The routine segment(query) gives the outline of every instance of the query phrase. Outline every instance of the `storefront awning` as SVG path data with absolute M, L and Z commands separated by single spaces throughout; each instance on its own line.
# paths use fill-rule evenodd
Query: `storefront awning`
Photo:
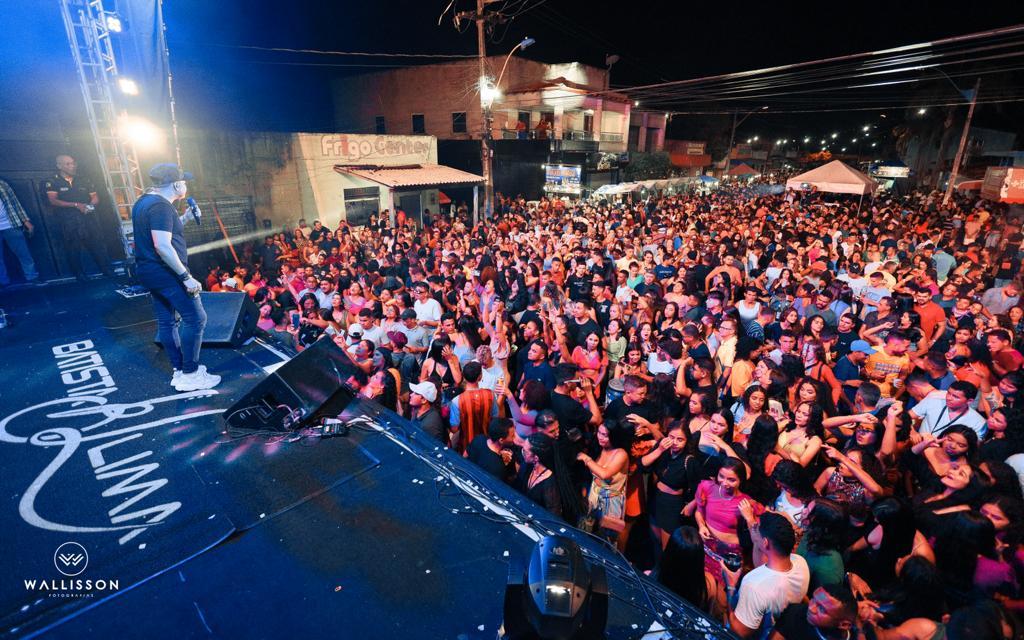
M 483 177 L 447 166 L 435 164 L 420 164 L 389 167 L 360 165 L 334 165 L 335 172 L 356 176 L 389 187 L 408 187 L 481 183 L 485 181 Z
M 451 204 L 451 198 L 446 194 L 442 191 L 439 191 L 439 198 L 438 200 L 439 204 L 446 205 Z

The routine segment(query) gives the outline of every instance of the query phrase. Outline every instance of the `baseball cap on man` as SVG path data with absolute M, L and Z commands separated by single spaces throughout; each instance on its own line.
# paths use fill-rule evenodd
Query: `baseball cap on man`
M 149 176 L 156 186 L 164 186 L 180 180 L 191 180 L 195 178 L 192 173 L 183 171 L 177 164 L 171 163 L 162 163 L 153 166 L 149 172 Z
M 426 381 L 425 382 L 417 383 L 409 385 L 410 392 L 415 393 L 421 396 L 430 403 L 436 402 L 437 396 L 437 387 L 432 382 Z
M 851 352 L 862 352 L 868 355 L 876 353 L 876 349 L 873 348 L 867 341 L 861 340 L 854 340 L 851 344 Z

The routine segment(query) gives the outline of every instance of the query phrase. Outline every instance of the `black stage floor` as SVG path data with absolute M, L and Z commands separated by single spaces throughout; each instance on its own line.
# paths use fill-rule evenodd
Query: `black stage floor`
M 502 601 L 510 558 L 525 557 L 538 537 L 556 531 L 576 538 L 592 560 L 608 568 L 610 593 L 609 638 L 662 637 L 648 631 L 668 627 L 678 637 L 724 638 L 726 633 L 631 571 L 627 564 L 595 540 L 547 517 L 543 510 L 511 490 L 487 481 L 472 464 L 434 445 L 408 423 L 370 403 L 353 403 L 345 413 L 358 427 L 346 438 L 290 442 L 262 437 L 227 439 L 219 416 L 282 358 L 255 342 L 238 349 L 205 349 L 202 362 L 225 379 L 215 392 L 176 393 L 169 385 L 169 369 L 153 339 L 149 298 L 123 299 L 107 280 L 5 293 L 0 302 L 12 324 L 0 332 L 0 355 L 4 382 L 0 387 L 0 455 L 4 496 L 0 518 L 6 557 L 0 593 L 0 634 L 7 637 L 114 638 L 494 638 L 502 618 Z

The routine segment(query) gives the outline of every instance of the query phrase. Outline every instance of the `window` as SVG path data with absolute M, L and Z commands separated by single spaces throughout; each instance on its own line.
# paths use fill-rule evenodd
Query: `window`
M 412 114 L 412 134 L 424 134 L 425 130 L 424 115 L 422 114 Z
M 386 122 L 384 116 L 375 116 L 375 130 L 376 134 L 386 134 Z
M 467 116 L 466 112 L 452 112 L 452 133 L 467 133 Z
M 345 202 L 345 219 L 351 226 L 362 226 L 368 224 L 370 215 L 377 213 L 380 208 L 379 204 L 379 187 L 343 189 L 343 194 Z

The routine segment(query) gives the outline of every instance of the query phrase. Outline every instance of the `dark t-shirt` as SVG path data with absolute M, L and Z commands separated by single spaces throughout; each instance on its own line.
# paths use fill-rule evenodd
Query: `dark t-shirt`
M 571 319 L 567 322 L 568 332 L 573 347 L 582 345 L 585 337 L 592 332 L 600 336 L 602 335 L 601 327 L 594 321 L 588 318 L 583 324 L 579 324 L 575 319 Z
M 503 481 L 507 480 L 509 476 L 508 469 L 500 455 L 493 452 L 488 446 L 488 440 L 486 435 L 477 435 L 470 443 L 467 447 L 467 456 L 469 460 L 475 463 L 489 474 Z
M 44 195 L 49 192 L 56 192 L 59 201 L 89 204 L 91 200 L 91 194 L 98 192 L 93 183 L 81 176 L 75 177 L 71 183 L 58 173 L 52 176 L 44 183 L 43 188 Z M 81 212 L 74 208 L 68 207 L 55 207 L 55 213 L 83 216 Z
M 178 216 L 177 212 L 169 201 L 161 196 L 153 194 L 146 194 L 137 200 L 132 210 L 132 216 L 135 245 L 135 254 L 138 273 L 141 278 L 155 285 L 180 282 L 177 274 L 165 264 L 156 251 L 151 234 L 154 230 L 172 233 L 171 244 L 182 263 L 187 266 L 187 251 L 182 223 Z
M 626 416 L 631 415 L 636 415 L 651 422 L 656 422 L 660 417 L 660 411 L 652 402 L 646 401 L 637 405 L 627 405 L 622 398 L 618 398 L 610 403 L 606 409 L 604 415 L 605 420 L 612 420 L 623 425 Z
M 807 621 L 808 604 L 791 604 L 780 615 L 775 624 L 774 631 L 778 633 L 786 640 L 820 640 L 814 628 Z
M 425 432 L 435 438 L 440 442 L 446 445 L 448 444 L 448 428 L 440 414 L 436 408 L 432 407 L 420 418 L 413 418 L 413 422 Z
M 558 418 L 561 430 L 576 428 L 583 430 L 591 418 L 590 412 L 581 404 L 571 397 L 558 393 L 551 393 L 551 408 Z

